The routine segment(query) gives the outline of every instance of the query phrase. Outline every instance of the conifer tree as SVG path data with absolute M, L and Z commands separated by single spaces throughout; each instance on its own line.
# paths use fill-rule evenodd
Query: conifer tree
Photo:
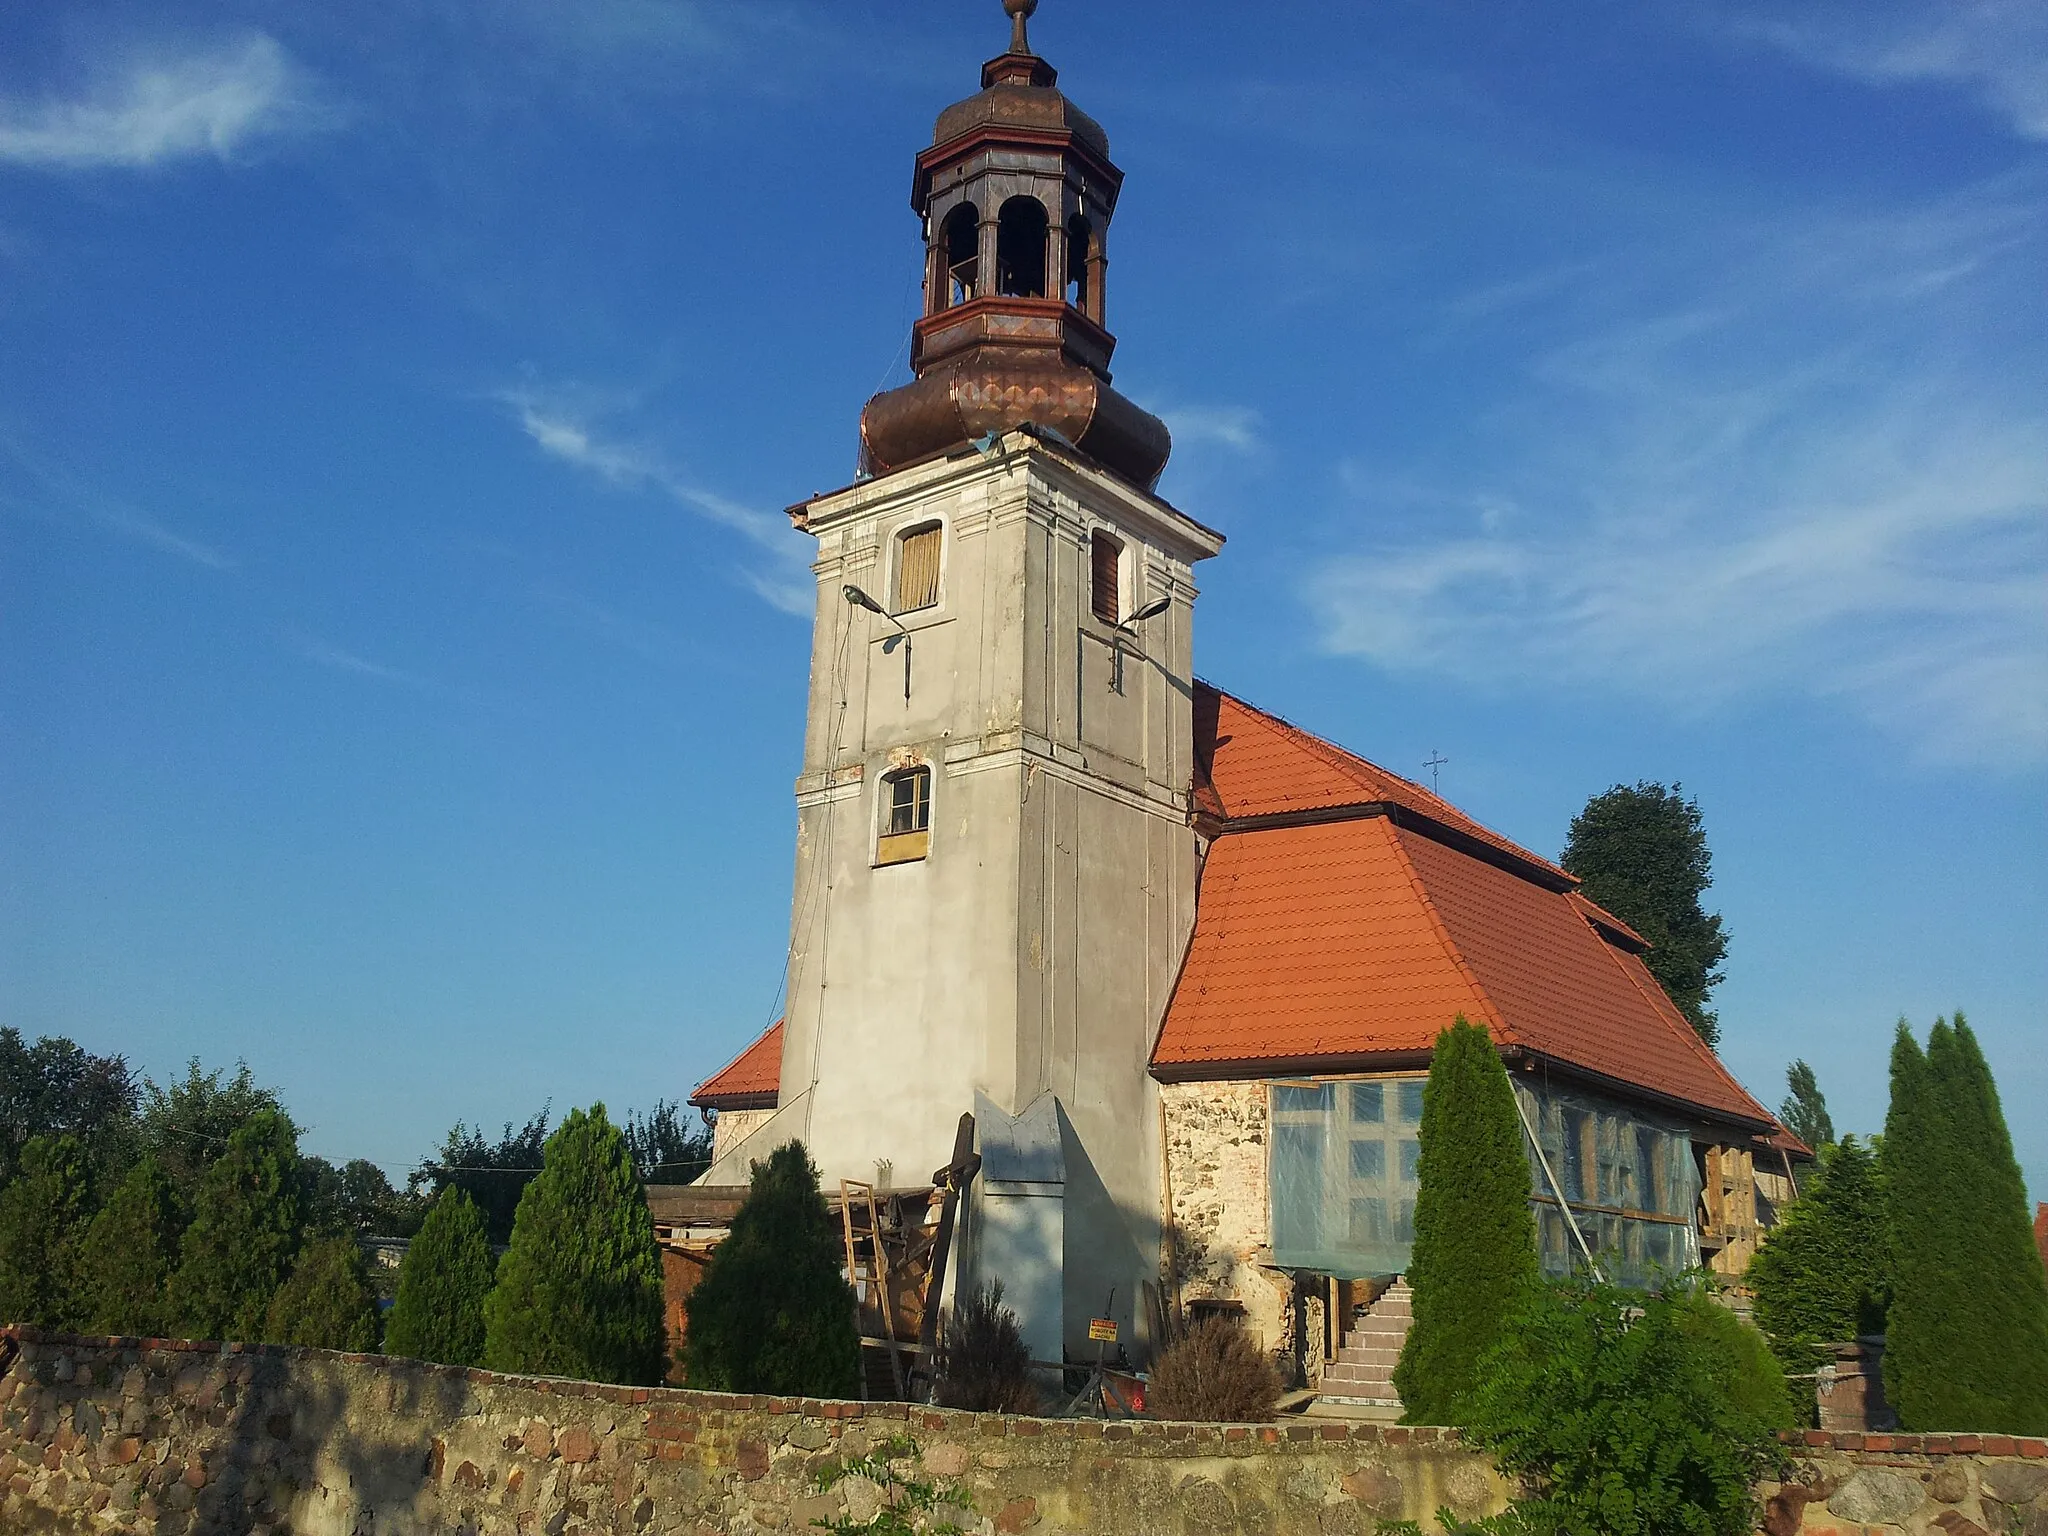
M 191 1337 L 254 1340 L 263 1336 L 269 1303 L 289 1271 L 301 1240 L 300 1175 L 295 1129 L 277 1110 L 258 1110 L 229 1137 L 225 1152 L 204 1173 L 194 1203 L 194 1219 L 182 1238 L 180 1263 L 169 1286 L 169 1305 L 178 1329 Z
M 267 1312 L 265 1338 L 267 1342 L 361 1353 L 376 1349 L 379 1317 L 358 1241 L 353 1236 L 339 1235 L 308 1243 L 300 1252 L 291 1273 L 272 1299 Z
M 853 1397 L 859 1385 L 859 1346 L 855 1320 L 856 1299 L 843 1274 L 844 1255 L 819 1186 L 817 1171 L 801 1142 L 791 1141 L 754 1164 L 749 1193 L 687 1302 L 687 1380 L 692 1387 L 709 1390 L 836 1398 Z
M 145 1155 L 131 1170 L 91 1222 L 80 1247 L 80 1326 L 89 1332 L 150 1337 L 165 1335 L 174 1327 L 164 1291 L 177 1265 L 182 1216 L 172 1181 L 153 1157 Z
M 1780 1103 L 1779 1117 L 1784 1126 L 1816 1152 L 1835 1141 L 1834 1127 L 1815 1073 L 1808 1063 L 1799 1058 L 1787 1067 L 1788 1097 Z
M 485 1303 L 491 1288 L 494 1262 L 480 1209 L 464 1190 L 450 1185 L 435 1200 L 401 1264 L 396 1299 L 386 1319 L 385 1352 L 452 1365 L 472 1366 L 482 1361 L 485 1342 Z
M 1891 1245 L 1882 1186 L 1875 1157 L 1852 1136 L 1822 1150 L 1818 1168 L 1749 1266 L 1746 1281 L 1755 1294 L 1755 1316 L 1788 1371 L 1807 1372 L 1823 1363 L 1823 1346 L 1882 1331 L 1891 1290 Z
M 1923 1055 L 1902 1020 L 1893 1056 L 1893 1094 L 1883 1151 L 1897 1264 L 1896 1294 L 1889 1321 L 1885 1373 L 1888 1395 L 1907 1429 L 2048 1433 L 2048 1281 L 2032 1243 L 2022 1182 L 1992 1077 L 1972 1032 L 1958 1014 L 1954 1026 L 1938 1019 Z
M 1460 1017 L 1437 1038 L 1424 1094 L 1413 1254 L 1408 1268 L 1414 1319 L 1393 1377 L 1411 1424 L 1461 1424 L 1464 1401 L 1477 1384 L 1479 1362 L 1500 1336 L 1506 1319 L 1539 1275 L 1530 1202 L 1531 1184 L 1522 1126 L 1510 1083 L 1487 1030 Z
M 542 1171 L 526 1186 L 515 1215 L 511 1242 L 485 1307 L 485 1364 L 495 1370 L 630 1384 L 656 1384 L 663 1378 L 666 1366 L 662 1274 L 649 1210 L 624 1137 L 600 1105 L 570 1114 L 546 1142 Z
M 0 1192 L 0 1321 L 66 1329 L 76 1324 L 76 1248 L 90 1214 L 90 1196 L 85 1150 L 76 1136 L 32 1136 L 21 1147 L 16 1175 Z

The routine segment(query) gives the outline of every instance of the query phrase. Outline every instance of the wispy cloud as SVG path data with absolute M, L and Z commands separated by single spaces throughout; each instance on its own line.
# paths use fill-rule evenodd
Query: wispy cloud
M 214 546 L 173 529 L 153 515 L 94 488 L 79 475 L 47 459 L 5 429 L 0 429 L 0 504 L 46 520 L 83 522 L 205 568 L 225 571 L 236 565 L 232 557 Z
M 105 68 L 87 93 L 77 98 L 34 101 L 0 97 L 0 161 L 51 168 L 146 167 L 201 155 L 228 161 L 258 141 L 309 124 L 324 115 L 314 102 L 309 78 L 273 38 L 258 32 L 204 49 L 134 57 L 119 68 Z
M 785 519 L 704 488 L 678 472 L 656 447 L 602 434 L 592 423 L 592 412 L 575 401 L 524 388 L 499 392 L 497 398 L 513 412 L 529 439 L 547 455 L 592 474 L 614 487 L 655 493 L 714 523 L 739 533 L 774 559 L 770 570 L 743 570 L 742 582 L 774 607 L 793 614 L 808 615 L 815 605 L 812 588 L 795 577 L 804 557 L 803 543 Z
M 292 648 L 305 659 L 327 669 L 417 689 L 428 687 L 427 681 L 419 675 L 373 661 L 345 648 L 299 630 L 290 630 L 285 637 Z
M 1227 448 L 1240 453 L 1255 453 L 1262 445 L 1260 415 L 1256 410 L 1239 405 L 1186 405 L 1154 407 L 1167 423 L 1176 446 L 1206 443 Z
M 1395 535 L 1327 561 L 1306 588 L 1327 646 L 1389 667 L 1501 684 L 1617 688 L 1692 711 L 1769 689 L 1840 699 L 1932 760 L 2048 761 L 2048 416 L 1970 340 L 1973 322 L 2026 273 L 2045 242 L 2033 186 L 1888 219 L 1799 221 L 1749 238 L 1747 257 L 1681 287 L 1665 269 L 1663 304 L 1619 301 L 1605 279 L 1572 297 L 1565 333 L 1537 351 L 1515 395 L 1470 441 L 1497 445 L 1477 466 L 1350 467 L 1350 488 Z M 1973 273 L 1997 278 L 1979 293 Z
M 1929 82 L 1951 84 L 1973 91 L 2020 136 L 2048 141 L 2048 7 L 2030 0 L 1857 0 L 1853 3 L 1771 7 L 1768 12 L 1738 12 L 1734 19 L 1738 30 L 1813 65 L 1873 84 Z

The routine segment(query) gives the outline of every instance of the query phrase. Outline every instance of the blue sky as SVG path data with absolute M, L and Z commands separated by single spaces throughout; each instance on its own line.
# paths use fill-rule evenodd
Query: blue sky
M 495 1124 L 540 1106 L 679 1098 L 773 1018 L 784 947 L 808 637 L 806 546 L 778 509 L 850 478 L 861 401 L 901 378 L 919 271 L 910 159 L 1006 34 L 995 0 L 59 3 L 0 15 L 0 1021 L 124 1053 L 151 1074 L 245 1057 L 308 1126 L 311 1149 L 406 1168 L 458 1118 Z M 1813 1061 L 1843 1129 L 1878 1126 L 1892 1022 L 1964 1007 L 1987 1045 L 2036 1195 L 2048 1196 L 2048 303 L 2048 10 L 2034 3 L 1173 5 L 1046 0 L 1032 33 L 1129 174 L 1110 249 L 1118 385 L 1170 421 L 1177 449 L 1161 491 L 1231 539 L 1201 574 L 1197 666 L 1212 679 L 1405 773 L 1441 750 L 1444 792 L 1493 826 L 1550 855 L 1585 797 L 1619 780 L 1680 780 L 1704 808 L 1732 945 L 1719 1001 L 1730 1064 L 1771 1104 L 1792 1056 Z

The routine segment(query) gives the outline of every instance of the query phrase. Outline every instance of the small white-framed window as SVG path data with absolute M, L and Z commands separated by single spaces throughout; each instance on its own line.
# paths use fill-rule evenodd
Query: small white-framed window
M 882 779 L 881 824 L 875 863 L 883 865 L 921 860 L 928 855 L 930 835 L 931 767 L 919 764 L 893 772 Z
M 1123 616 L 1122 593 L 1122 565 L 1124 546 L 1114 535 L 1102 529 L 1095 529 L 1090 536 L 1090 572 L 1091 610 L 1096 618 L 1113 626 L 1120 623 Z
M 906 529 L 897 536 L 896 571 L 893 612 L 900 614 L 934 606 L 939 598 L 941 561 L 943 550 L 943 525 L 933 522 Z

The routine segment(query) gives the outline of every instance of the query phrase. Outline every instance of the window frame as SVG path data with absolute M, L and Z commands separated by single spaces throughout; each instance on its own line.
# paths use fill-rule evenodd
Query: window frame
M 1094 619 L 1115 629 L 1121 626 L 1128 606 L 1125 599 L 1127 561 L 1131 545 L 1108 527 L 1098 526 L 1090 529 L 1088 541 L 1088 610 Z M 1114 552 L 1113 571 L 1110 581 L 1110 612 L 1105 613 L 1103 606 L 1103 563 L 1099 551 L 1106 547 Z
M 891 551 L 888 589 L 891 617 L 929 613 L 943 606 L 945 583 L 945 566 L 948 555 L 949 529 L 945 518 L 922 517 L 891 530 L 890 538 Z M 905 582 L 907 559 L 911 540 L 925 534 L 935 535 L 937 551 L 930 582 L 930 595 L 926 602 L 905 606 Z
M 874 865 L 878 867 L 917 862 L 929 857 L 935 775 L 929 762 L 912 762 L 883 774 L 878 782 Z M 922 784 L 921 791 L 913 788 L 909 814 L 914 826 L 897 830 L 897 786 Z

